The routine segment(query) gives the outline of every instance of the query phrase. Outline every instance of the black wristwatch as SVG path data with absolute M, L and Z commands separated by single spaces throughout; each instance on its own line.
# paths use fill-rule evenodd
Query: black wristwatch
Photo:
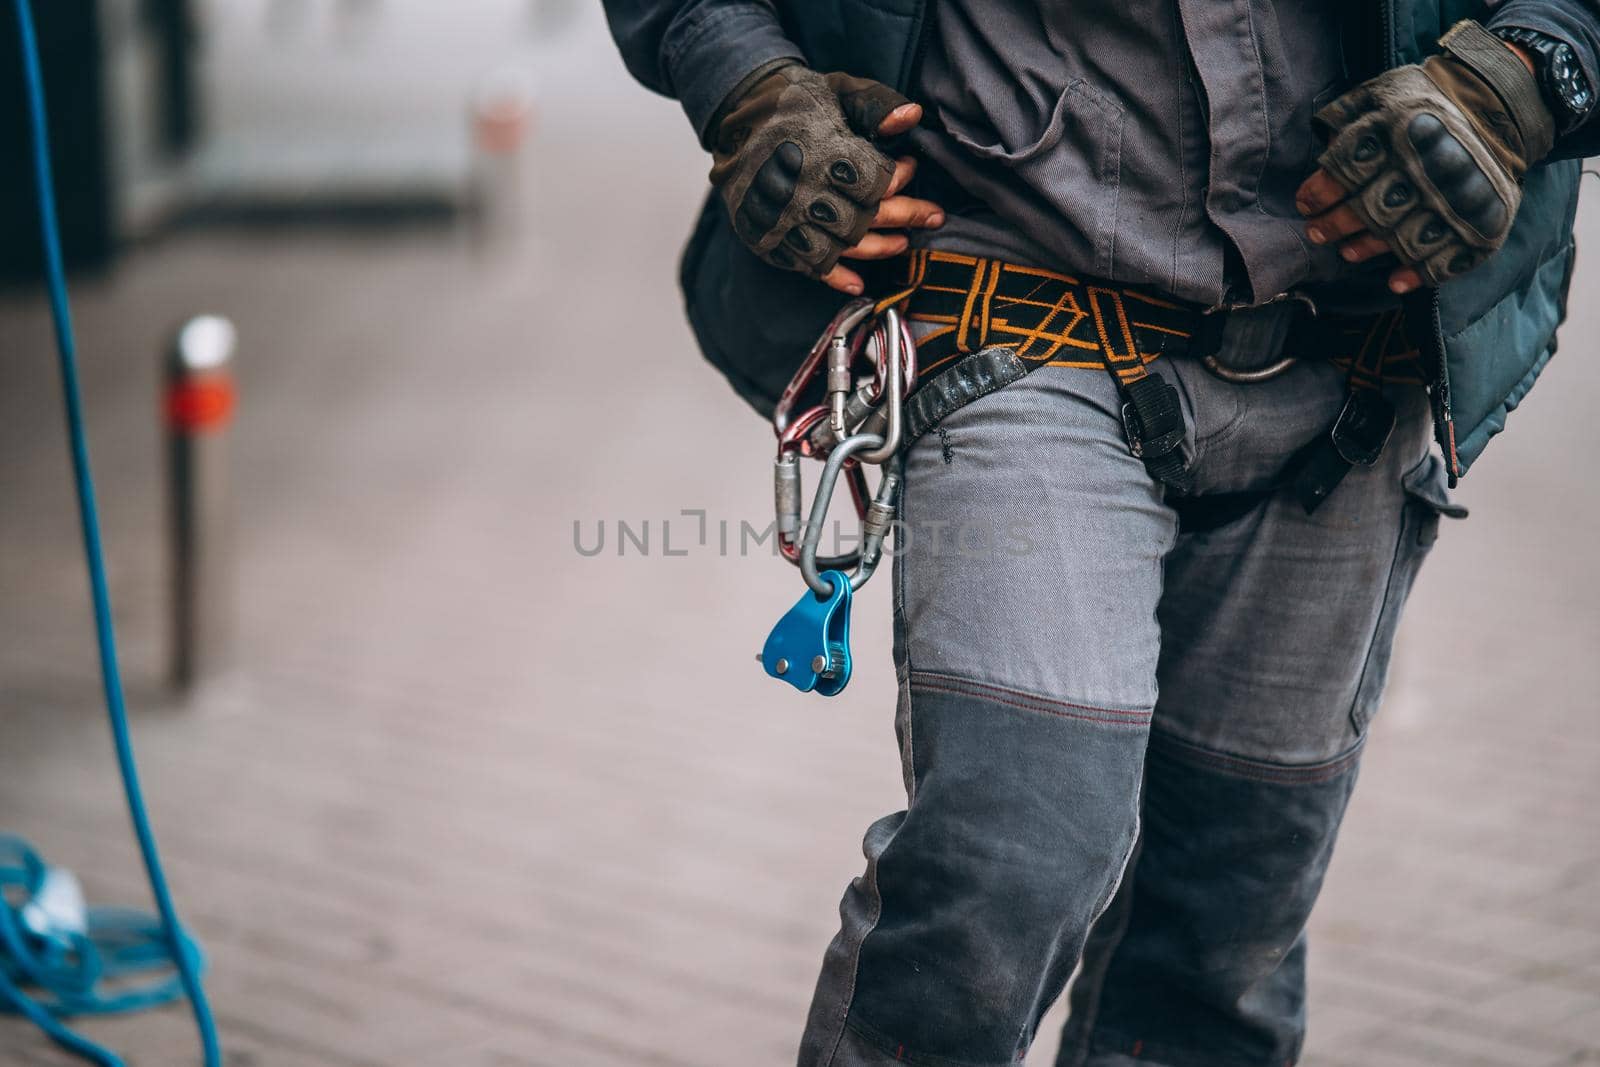
M 1596 95 L 1572 47 L 1565 42 L 1538 31 L 1516 26 L 1495 27 L 1492 32 L 1503 40 L 1517 45 L 1532 55 L 1542 95 L 1554 118 L 1558 133 L 1567 133 L 1584 121 L 1594 106 Z

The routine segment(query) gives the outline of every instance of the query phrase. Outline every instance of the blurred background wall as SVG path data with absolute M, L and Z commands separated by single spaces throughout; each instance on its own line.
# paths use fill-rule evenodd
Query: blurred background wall
M 902 803 L 891 723 L 887 582 L 870 585 L 857 610 L 858 678 L 837 702 L 801 697 L 763 677 L 751 656 L 800 588 L 794 572 L 762 551 L 736 552 L 739 521 L 768 522 L 770 434 L 695 355 L 673 284 L 675 258 L 704 188 L 705 162 L 681 113 L 627 81 L 595 4 L 579 0 L 54 0 L 41 4 L 90 420 L 139 744 L 181 905 L 207 950 L 231 1064 L 271 1067 L 741 1066 L 790 1062 L 817 966 L 867 823 Z M 1325 1067 L 1537 1067 L 1600 1061 L 1600 568 L 1594 553 L 1595 270 L 1583 264 L 1559 357 L 1459 494 L 1475 515 L 1448 526 L 1416 592 L 1357 798 L 1313 930 L 1309 1064 Z M 26 834 L 105 902 L 143 901 L 100 715 L 46 310 L 29 276 L 35 240 L 11 78 L 0 78 L 0 264 L 19 281 L 0 294 L 0 828 Z M 224 656 L 190 689 L 173 688 L 162 362 L 180 322 L 207 311 L 236 326 L 237 407 L 220 443 L 229 471 Z M 91 1026 L 142 1067 L 192 1062 L 184 1016 L 173 1011 Z M 0 1064 L 64 1064 L 25 1027 L 0 1018 Z M 648 550 L 620 545 L 618 523 L 649 534 Z M 1581 245 L 1600 229 L 1591 197 L 1580 215 Z M 1050 1063 L 1054 1026 L 1029 1062 Z

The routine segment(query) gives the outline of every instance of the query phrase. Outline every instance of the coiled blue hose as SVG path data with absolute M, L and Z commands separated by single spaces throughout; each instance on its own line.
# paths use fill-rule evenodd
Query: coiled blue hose
M 94 912 L 80 940 L 42 937 L 26 926 L 16 905 L 41 887 L 46 868 L 30 848 L 9 838 L 0 859 L 0 999 L 31 1020 L 62 1047 L 101 1067 L 124 1067 L 118 1056 L 75 1033 L 59 1020 L 66 1015 L 132 1010 L 186 995 L 193 1013 L 203 1049 L 205 1067 L 221 1067 L 222 1059 L 217 1032 L 201 981 L 202 960 L 176 914 L 140 788 L 123 694 L 76 365 L 76 352 L 58 230 L 39 56 L 29 0 L 15 0 L 28 108 L 47 288 L 55 332 L 79 515 L 91 592 L 104 696 L 129 812 L 160 920 L 130 920 L 127 913 Z M 163 962 L 176 969 L 176 983 L 106 997 L 97 992 L 100 981 Z M 22 888 L 7 891 L 8 879 Z

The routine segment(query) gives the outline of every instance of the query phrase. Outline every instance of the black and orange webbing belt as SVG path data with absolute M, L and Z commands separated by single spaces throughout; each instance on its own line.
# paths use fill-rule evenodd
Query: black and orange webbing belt
M 1162 354 L 1186 349 L 1198 309 L 1134 289 L 1046 270 L 949 252 L 921 250 L 907 256 L 908 276 L 904 289 L 885 304 L 906 300 L 906 317 L 931 327 L 919 339 L 919 365 L 923 373 L 935 372 L 958 357 L 990 347 L 1010 347 L 1020 359 L 1039 365 L 1101 368 L 1110 359 L 1120 380 L 1133 380 L 1144 375 L 1143 366 Z
M 906 318 L 933 327 L 918 340 L 919 374 L 924 383 L 907 408 L 910 435 L 919 434 L 959 407 L 1042 366 L 1103 367 L 1117 384 L 1130 448 L 1156 479 L 1183 492 L 1192 484 L 1181 447 L 1186 432 L 1178 394 L 1174 386 L 1149 372 L 1146 365 L 1161 355 L 1186 350 L 1199 311 L 1143 291 L 1007 262 L 943 251 L 921 250 L 910 254 L 905 289 L 883 304 L 905 303 Z
M 1215 343 L 1201 309 L 1140 288 L 946 251 L 920 250 L 909 254 L 903 286 L 879 306 L 901 305 L 908 320 L 924 325 L 918 341 L 920 387 L 908 404 L 908 442 L 958 408 L 1043 366 L 1105 369 L 1118 386 L 1130 448 L 1157 479 L 1182 491 L 1190 482 L 1180 448 L 1185 429 L 1176 389 L 1147 369 L 1158 357 L 1188 354 L 1205 355 Z M 1398 310 L 1364 317 L 1317 320 L 1316 328 L 1292 332 L 1287 349 L 1301 358 L 1327 358 L 1348 371 L 1352 392 L 1380 396 L 1383 383 L 1426 383 L 1418 350 L 1407 341 Z

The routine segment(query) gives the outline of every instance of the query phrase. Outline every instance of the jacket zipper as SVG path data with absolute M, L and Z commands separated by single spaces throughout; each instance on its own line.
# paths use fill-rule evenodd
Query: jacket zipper
M 1445 454 L 1449 488 L 1455 488 L 1461 474 L 1451 404 L 1450 383 L 1442 330 L 1439 290 L 1435 289 L 1430 294 L 1429 325 L 1436 357 L 1435 378 L 1431 393 L 1436 438 Z
M 1434 379 L 1430 393 L 1435 435 L 1446 457 L 1449 487 L 1455 488 L 1461 474 L 1451 403 L 1449 374 L 1441 318 L 1441 305 L 1438 288 L 1429 290 L 1428 305 L 1428 329 L 1435 358 Z M 1383 40 L 1382 55 L 1386 71 L 1400 65 L 1394 38 L 1394 0 L 1381 0 L 1380 5 Z

